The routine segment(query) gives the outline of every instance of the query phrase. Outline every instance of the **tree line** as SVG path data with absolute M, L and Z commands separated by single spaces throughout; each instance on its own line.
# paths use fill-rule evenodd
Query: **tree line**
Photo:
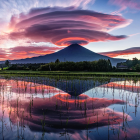
M 60 62 L 58 58 L 55 62 L 47 63 L 48 64 L 43 63 L 37 64 L 39 63 L 31 64 L 10 64 L 10 63 L 7 59 L 5 62 L 5 66 L 9 67 L 8 68 L 8 70 L 30 70 L 37 71 L 35 70 L 44 71 L 96 71 L 94 72 L 99 71 L 103 72 L 112 71 L 116 72 L 123 71 L 136 71 L 140 72 L 140 60 L 136 59 L 138 58 L 134 58 L 131 60 L 127 60 L 126 62 L 118 63 L 117 66 L 122 65 L 127 66 L 127 69 L 118 69 L 115 67 L 113 65 L 113 68 L 111 62 L 108 58 L 108 60 L 102 59 L 97 60 L 99 61 L 90 61 L 72 62 L 67 61 L 65 62 Z
M 112 69 L 112 65 L 109 59 L 107 60 L 101 59 L 97 61 L 93 61 L 89 62 L 91 61 L 74 62 L 68 62 L 70 61 L 65 62 L 61 62 L 57 59 L 55 62 L 47 63 L 49 64 L 41 65 L 41 68 L 40 66 L 39 70 L 44 71 L 111 71 Z

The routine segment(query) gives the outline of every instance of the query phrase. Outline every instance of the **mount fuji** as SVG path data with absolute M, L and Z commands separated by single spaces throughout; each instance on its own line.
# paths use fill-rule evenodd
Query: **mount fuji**
M 30 58 L 23 59 L 17 60 L 10 60 L 11 64 L 21 63 L 25 64 L 26 63 L 44 63 L 55 62 L 57 58 L 58 59 L 62 62 L 69 61 L 77 62 L 84 61 L 93 61 L 101 59 L 110 59 L 111 62 L 113 66 L 116 66 L 117 63 L 123 62 L 127 61 L 124 59 L 120 59 L 112 58 L 102 55 L 99 54 L 89 50 L 85 48 L 78 44 L 73 44 L 57 52 L 50 54 L 42 56 Z

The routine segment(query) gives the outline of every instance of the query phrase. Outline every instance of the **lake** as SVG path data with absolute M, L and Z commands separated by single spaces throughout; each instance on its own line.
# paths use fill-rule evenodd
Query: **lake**
M 140 80 L 136 78 L 133 79 L 129 78 L 111 78 L 91 77 L 87 78 L 79 77 L 81 78 L 75 77 L 71 78 L 65 77 L 27 77 L 5 76 L 1 76 L 0 79 L 0 140 L 57 140 L 113 140 L 140 140 L 140 107 L 139 103 L 140 99 Z

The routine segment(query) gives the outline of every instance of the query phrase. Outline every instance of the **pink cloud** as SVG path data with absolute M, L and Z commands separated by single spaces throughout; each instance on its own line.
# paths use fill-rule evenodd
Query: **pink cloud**
M 140 54 L 140 47 L 132 47 L 134 48 L 130 48 L 125 50 L 121 50 L 109 52 L 105 52 L 99 54 L 104 55 L 111 57 L 116 57 L 122 55 L 127 55 L 136 54 Z
M 115 5 L 117 5 L 123 7 L 128 7 L 132 9 L 135 9 L 140 10 L 140 0 L 110 0 L 109 2 Z
M 64 46 L 72 44 L 72 43 L 87 44 L 91 42 L 105 41 L 109 41 L 125 39 L 127 37 L 123 35 L 117 36 L 110 35 L 108 32 L 113 29 L 123 27 L 121 26 L 126 26 L 131 23 L 131 20 L 127 20 L 120 16 L 106 14 L 88 10 L 84 10 L 78 9 L 74 7 L 66 7 L 68 8 L 56 7 L 52 8 L 48 7 L 49 8 L 41 8 L 31 9 L 29 13 L 27 14 L 23 14 L 25 13 L 20 14 L 19 17 L 14 16 L 11 18 L 11 22 L 10 27 L 13 31 L 10 34 L 10 38 L 14 40 L 23 39 L 27 38 L 33 40 L 31 41 L 40 42 L 50 42 L 56 45 L 60 46 Z
M 7 57 L 6 51 L 4 49 L 0 48 L 0 60 L 5 60 Z
M 17 47 L 12 48 L 8 49 L 10 50 L 10 55 L 8 56 L 11 61 L 10 57 L 11 59 L 12 57 L 12 60 L 16 59 L 20 59 L 27 58 L 36 57 L 42 55 L 50 54 L 55 52 L 61 49 L 62 49 L 64 48 L 56 47 L 49 47 L 45 46 L 47 47 L 41 46 L 36 47 L 32 46 L 25 46 L 27 47 L 23 46 L 19 46 Z
M 8 60 L 21 59 L 35 57 L 42 55 L 50 54 L 62 49 L 63 49 L 63 47 L 59 48 L 61 47 L 55 47 L 39 46 L 17 46 L 17 47 L 6 49 L 5 50 L 1 49 L 0 50 L 0 60 L 5 60 L 10 59 Z

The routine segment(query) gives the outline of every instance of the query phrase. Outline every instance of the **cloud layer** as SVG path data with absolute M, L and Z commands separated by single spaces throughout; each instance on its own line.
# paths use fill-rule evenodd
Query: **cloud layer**
M 6 49 L 8 50 L 4 49 L 0 49 L 0 60 L 3 60 L 10 59 L 8 60 L 21 59 L 35 57 L 42 55 L 50 54 L 60 50 L 64 48 L 65 47 L 56 47 L 40 46 L 17 46 L 17 47 Z M 102 52 L 98 54 L 104 55 L 110 57 L 115 57 L 123 55 L 129 55 L 136 54 L 140 54 L 140 47 L 132 47 L 134 48 L 130 48 L 125 50 L 121 50 L 109 52 Z
M 123 7 L 128 7 L 132 9 L 135 9 L 140 10 L 140 0 L 110 0 L 110 3 Z
M 121 50 L 109 52 L 104 52 L 99 54 L 105 55 L 111 57 L 116 57 L 122 55 L 127 55 L 136 54 L 140 54 L 140 47 L 132 47 L 134 48 L 130 48 L 125 50 Z
M 61 49 L 64 49 L 61 47 L 62 48 L 58 47 L 54 47 L 42 46 L 17 46 L 17 47 L 6 49 L 0 49 L 0 60 L 4 60 L 9 59 L 9 60 L 20 59 L 29 58 L 36 57 L 42 55 L 50 54 L 55 52 Z
M 117 36 L 110 35 L 108 32 L 116 28 L 118 28 L 126 26 L 131 23 L 131 20 L 127 20 L 120 16 L 106 14 L 102 13 L 94 12 L 94 11 L 78 9 L 74 7 L 68 7 L 64 8 L 60 7 L 49 7 L 45 8 L 41 8 L 31 9 L 29 13 L 25 14 L 23 13 L 17 16 L 13 16 L 11 19 L 10 28 L 12 31 L 10 34 L 10 38 L 14 40 L 22 39 L 26 39 L 27 38 L 33 40 L 31 41 L 40 42 L 50 42 L 56 45 L 61 46 L 66 46 L 74 43 L 78 43 L 82 45 L 88 44 L 88 43 L 92 42 L 116 40 L 120 40 L 125 38 L 127 37 L 123 35 Z
M 60 50 L 64 48 L 65 47 L 56 47 L 40 46 L 17 46 L 17 47 L 6 49 L 8 50 L 4 49 L 0 49 L 0 60 L 3 60 L 10 59 L 8 60 L 21 59 L 35 57 L 42 55 L 50 54 Z M 132 47 L 134 48 L 130 48 L 125 50 L 121 50 L 109 52 L 102 52 L 98 54 L 104 55 L 110 57 L 115 57 L 123 55 L 129 55 L 136 54 L 140 54 L 140 47 Z

